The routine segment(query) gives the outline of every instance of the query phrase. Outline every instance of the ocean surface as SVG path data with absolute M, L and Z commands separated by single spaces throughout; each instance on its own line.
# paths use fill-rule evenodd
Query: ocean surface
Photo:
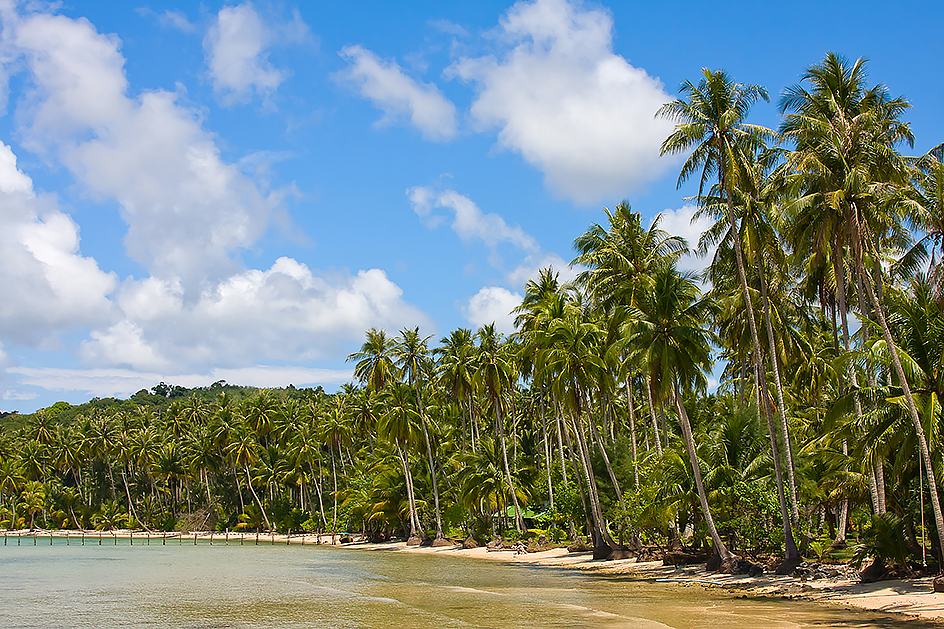
M 495 627 L 633 627 L 638 628 L 785 627 L 916 627 L 898 618 L 798 602 L 749 598 L 693 586 L 684 587 L 487 560 L 379 551 L 364 551 L 326 547 L 216 544 L 179 544 L 120 540 L 117 546 L 88 537 L 85 546 L 57 538 L 52 547 L 41 537 L 35 547 L 27 538 L 20 547 L 13 538 L 0 548 L 0 628 L 132 628 L 143 627 L 216 628 Z

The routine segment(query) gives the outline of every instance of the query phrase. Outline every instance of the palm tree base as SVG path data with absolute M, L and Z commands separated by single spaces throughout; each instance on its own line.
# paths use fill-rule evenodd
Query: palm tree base
M 451 547 L 455 545 L 454 543 L 443 537 L 436 537 L 432 542 L 431 547 Z
M 775 574 L 780 575 L 792 575 L 796 568 L 803 563 L 802 558 L 789 558 L 791 559 L 786 559 L 775 569 Z
M 423 540 L 418 536 L 413 536 L 408 538 L 406 542 L 406 546 L 420 546 Z
M 602 542 L 594 546 L 593 553 L 593 560 L 604 559 L 608 559 L 615 549 L 606 544 Z

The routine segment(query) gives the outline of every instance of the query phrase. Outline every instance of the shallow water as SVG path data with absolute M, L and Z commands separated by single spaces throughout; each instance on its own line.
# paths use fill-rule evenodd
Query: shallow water
M 333 629 L 361 627 L 634 627 L 638 628 L 751 627 L 916 627 L 898 618 L 788 601 L 736 597 L 722 592 L 579 573 L 567 570 L 466 558 L 307 546 L 175 545 L 130 546 L 126 539 L 111 547 L 89 539 L 86 546 L 57 539 L 54 545 L 0 546 L 0 628 L 94 627 L 273 628 L 320 627 Z

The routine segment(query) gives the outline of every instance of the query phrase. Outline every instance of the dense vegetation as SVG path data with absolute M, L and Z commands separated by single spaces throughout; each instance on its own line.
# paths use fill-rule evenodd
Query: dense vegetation
M 127 401 L 98 400 L 76 407 L 61 402 L 30 416 L 6 416 L 0 444 L 0 520 L 7 527 L 202 527 L 365 532 L 373 538 L 516 537 L 544 534 L 553 542 L 587 535 L 601 557 L 620 547 L 711 547 L 724 568 L 734 565 L 734 553 L 782 555 L 786 565 L 843 546 L 851 530 L 860 538 L 857 556 L 896 561 L 939 556 L 944 540 L 938 481 L 944 477 L 941 395 L 944 391 L 944 211 L 944 167 L 940 148 L 918 159 L 900 152 L 913 143 L 905 101 L 868 82 L 865 63 L 829 55 L 780 96 L 781 124 L 777 131 L 748 123 L 750 108 L 767 91 L 706 69 L 698 83 L 684 83 L 679 98 L 659 112 L 678 123 L 662 151 L 687 155 L 678 183 L 697 177 L 699 214 L 715 220 L 696 249 L 714 254 L 703 278 L 676 266 L 690 244 L 649 225 L 624 202 L 575 240 L 580 276 L 566 285 L 549 269 L 527 284 L 512 336 L 489 327 L 455 330 L 435 343 L 411 328 L 394 335 L 371 328 L 361 349 L 349 357 L 357 381 L 334 394 L 308 389 L 254 390 L 223 385 L 192 391 L 162 384 Z M 706 394 L 715 360 L 726 365 L 716 392 Z

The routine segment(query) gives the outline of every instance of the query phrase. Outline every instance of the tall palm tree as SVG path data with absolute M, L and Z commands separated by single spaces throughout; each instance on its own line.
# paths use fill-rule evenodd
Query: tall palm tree
M 796 186 L 807 193 L 798 200 L 798 205 L 813 205 L 830 208 L 841 216 L 842 222 L 833 243 L 833 259 L 839 259 L 844 244 L 848 247 L 861 301 L 868 304 L 888 347 L 894 371 L 902 387 L 905 402 L 916 434 L 919 452 L 931 487 L 931 500 L 939 542 L 944 548 L 944 521 L 927 438 L 878 293 L 882 283 L 881 250 L 891 242 L 902 248 L 910 236 L 901 224 L 902 203 L 911 173 L 905 160 L 895 148 L 901 142 L 914 143 L 910 126 L 900 118 L 910 105 L 902 97 L 892 98 L 884 85 L 867 87 L 866 61 L 861 58 L 851 64 L 839 55 L 828 53 L 822 63 L 809 67 L 799 83 L 787 89 L 781 101 L 781 110 L 787 114 L 780 131 L 796 145 L 788 155 Z
M 713 336 L 705 325 L 711 305 L 700 298 L 700 292 L 690 275 L 680 273 L 670 267 L 657 270 L 651 291 L 639 309 L 639 314 L 629 325 L 629 335 L 634 358 L 646 362 L 654 376 L 669 385 L 673 395 L 703 514 L 711 536 L 715 552 L 720 556 L 723 570 L 732 570 L 736 558 L 727 548 L 720 537 L 709 507 L 700 469 L 692 429 L 683 400 L 683 391 L 704 390 L 707 383 L 704 372 L 711 368 L 711 343 Z
M 701 170 L 699 200 L 705 204 L 704 187 L 712 174 L 717 174 L 718 192 L 724 199 L 739 280 L 748 318 L 756 373 L 765 376 L 766 371 L 746 273 L 740 233 L 736 191 L 740 188 L 748 188 L 755 178 L 751 168 L 753 159 L 776 134 L 767 128 L 747 123 L 746 119 L 751 108 L 758 99 L 769 100 L 765 89 L 756 85 L 735 83 L 724 71 L 710 71 L 705 67 L 702 79 L 697 86 L 688 81 L 684 81 L 679 91 L 684 96 L 662 107 L 658 114 L 679 121 L 676 130 L 662 143 L 662 154 L 673 154 L 693 150 L 682 167 L 678 181 L 679 186 L 693 174 Z M 782 496 L 785 490 L 780 475 L 776 436 L 764 376 L 756 385 L 761 389 L 762 407 L 771 430 L 771 443 L 777 477 L 778 492 Z M 792 536 L 790 519 L 788 513 L 784 520 L 786 563 L 795 564 L 801 560 Z
M 500 334 L 495 330 L 494 323 L 482 326 L 477 335 L 479 339 L 478 352 L 478 380 L 485 390 L 489 404 L 492 408 L 495 420 L 495 429 L 498 434 L 506 480 L 514 507 L 516 526 L 520 534 L 524 534 L 525 526 L 508 462 L 508 450 L 505 435 L 505 419 L 503 415 L 504 400 L 512 388 L 516 371 L 507 344 L 503 343 Z
M 411 329 L 403 329 L 394 343 L 394 350 L 397 365 L 405 376 L 409 384 L 414 388 L 418 412 L 426 447 L 433 489 L 436 524 L 436 535 L 432 543 L 436 546 L 449 545 L 443 534 L 439 492 L 434 454 L 424 411 L 422 389 L 424 372 L 429 371 L 431 366 L 429 351 L 427 344 L 429 337 L 421 338 L 418 327 Z

